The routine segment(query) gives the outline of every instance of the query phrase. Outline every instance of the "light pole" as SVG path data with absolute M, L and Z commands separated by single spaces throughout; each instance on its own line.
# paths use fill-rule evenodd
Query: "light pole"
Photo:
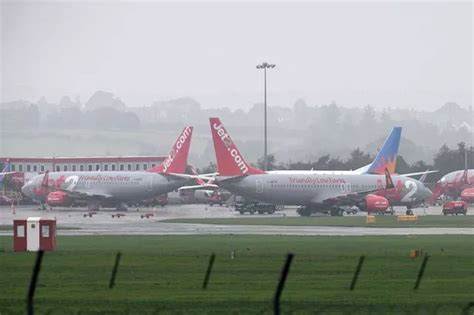
M 257 69 L 263 69 L 264 71 L 264 169 L 266 172 L 267 168 L 267 105 L 266 86 L 266 73 L 267 69 L 273 68 L 277 65 L 273 64 L 270 64 L 266 62 L 263 62 L 263 63 L 256 66 Z

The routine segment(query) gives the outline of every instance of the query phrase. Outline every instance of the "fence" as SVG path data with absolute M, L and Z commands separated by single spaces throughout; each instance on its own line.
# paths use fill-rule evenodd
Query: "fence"
M 407 305 L 385 306 L 372 305 L 366 306 L 324 305 L 318 306 L 311 303 L 307 305 L 303 302 L 291 306 L 291 312 L 305 312 L 309 311 L 314 314 L 329 314 L 333 313 L 362 314 L 369 313 L 373 314 L 384 313 L 393 313 L 416 314 L 420 313 L 431 314 L 455 313 L 465 315 L 470 314 L 474 314 L 474 302 L 471 302 L 462 307 L 450 305 L 436 304 L 428 306 L 426 305 L 419 305 L 411 306 Z M 282 309 L 281 298 L 284 288 L 286 280 L 290 272 L 294 254 L 288 253 L 279 277 L 279 281 L 276 288 L 272 303 L 272 313 L 279 315 Z M 26 308 L 27 314 L 34 314 L 34 296 L 44 254 L 44 251 L 38 251 L 35 262 L 26 301 Z M 356 267 L 351 281 L 347 289 L 351 291 L 356 290 L 357 281 L 361 275 L 362 270 L 365 259 L 365 256 L 361 256 Z M 413 291 L 419 290 L 430 256 L 425 255 L 414 283 Z M 110 279 L 108 286 L 111 290 L 114 288 L 116 278 L 119 271 L 119 266 L 122 255 L 119 251 L 115 257 L 115 262 L 112 268 Z M 216 255 L 212 253 L 203 279 L 202 290 L 206 290 L 209 285 Z M 267 308 L 247 310 L 244 305 L 242 309 L 236 308 L 232 311 L 239 311 L 257 313 L 268 313 L 269 309 Z M 73 313 L 73 311 L 67 308 L 53 308 L 46 311 L 47 314 L 60 313 Z M 166 306 L 150 310 L 156 312 L 166 311 Z M 196 314 L 202 311 L 198 309 L 194 309 L 189 311 Z M 125 309 L 123 314 L 129 314 L 133 310 Z

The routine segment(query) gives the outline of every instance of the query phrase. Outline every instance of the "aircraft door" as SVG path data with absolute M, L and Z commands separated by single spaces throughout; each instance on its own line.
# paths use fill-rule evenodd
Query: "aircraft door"
M 152 191 L 153 189 L 153 178 L 150 176 L 149 176 L 146 181 L 146 187 L 147 191 Z
M 262 180 L 256 180 L 256 192 L 259 193 L 263 193 L 264 189 L 263 182 Z

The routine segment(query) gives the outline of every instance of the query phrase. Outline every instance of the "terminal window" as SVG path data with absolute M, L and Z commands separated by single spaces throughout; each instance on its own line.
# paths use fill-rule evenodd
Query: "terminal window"
M 63 167 L 63 171 L 68 171 L 68 169 L 67 165 L 64 165 Z
M 88 165 L 88 170 L 91 171 L 92 171 L 92 165 Z
M 56 171 L 59 172 L 60 170 L 60 166 L 58 166 L 60 165 L 56 166 Z
M 130 171 L 132 170 L 132 165 L 130 164 L 127 165 L 127 170 Z
M 38 165 L 33 165 L 33 172 L 37 172 L 37 168 L 38 170 L 37 166 Z
M 76 171 L 76 165 L 72 165 L 72 171 Z
M 148 164 L 143 164 L 143 170 L 144 170 L 148 169 Z
M 26 167 L 27 172 L 30 172 L 31 170 L 31 165 L 28 164 Z
M 108 171 L 108 166 L 110 165 L 106 164 L 104 166 L 104 171 Z
M 99 171 L 100 169 L 100 165 L 98 164 L 96 164 L 96 171 Z
M 40 170 L 42 172 L 46 171 L 45 170 L 45 166 L 43 165 L 41 165 Z
M 80 165 L 80 171 L 84 171 L 84 165 Z
M 114 164 L 111 165 L 111 170 L 114 171 L 116 170 L 116 165 Z
M 136 171 L 140 170 L 140 166 L 141 165 L 137 164 L 136 163 L 135 168 Z
M 15 167 L 16 169 L 15 165 L 11 165 L 11 171 L 15 171 Z
M 124 171 L 124 166 L 122 163 L 120 166 L 120 171 Z
M 18 167 L 19 172 L 22 172 L 23 170 L 23 165 L 20 164 Z

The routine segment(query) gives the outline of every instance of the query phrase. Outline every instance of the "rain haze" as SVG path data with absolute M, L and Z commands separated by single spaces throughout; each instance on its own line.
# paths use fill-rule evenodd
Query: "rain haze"
M 190 158 L 197 166 L 204 166 L 215 160 L 208 128 L 208 117 L 219 117 L 228 125 L 251 161 L 256 163 L 263 155 L 263 71 L 255 67 L 264 61 L 276 64 L 267 74 L 268 116 L 268 149 L 278 163 L 317 160 L 325 155 L 345 161 L 355 149 L 374 155 L 393 126 L 404 127 L 400 153 L 410 164 L 420 160 L 432 163 L 434 155 L 444 144 L 455 149 L 460 142 L 472 144 L 474 129 L 472 106 L 472 2 L 413 2 L 213 3 L 117 2 L 1 1 L 1 155 L 16 156 L 138 155 L 165 154 L 184 125 L 193 125 L 195 129 Z
M 41 96 L 55 102 L 65 95 L 86 100 L 97 90 L 106 90 L 118 96 L 129 106 L 146 106 L 154 101 L 186 96 L 196 99 L 205 108 L 227 107 L 247 109 L 262 99 L 262 77 L 254 66 L 264 60 L 278 65 L 269 74 L 269 105 L 290 106 L 300 97 L 312 104 L 326 104 L 332 101 L 348 107 L 372 105 L 379 109 L 384 106 L 425 109 L 437 108 L 446 102 L 455 102 L 462 106 L 469 106 L 472 102 L 472 2 L 455 3 L 434 2 L 338 3 L 223 3 L 91 2 L 84 3 L 52 1 L 46 2 L 32 2 L 2 1 L 1 101 L 23 99 L 36 102 Z

